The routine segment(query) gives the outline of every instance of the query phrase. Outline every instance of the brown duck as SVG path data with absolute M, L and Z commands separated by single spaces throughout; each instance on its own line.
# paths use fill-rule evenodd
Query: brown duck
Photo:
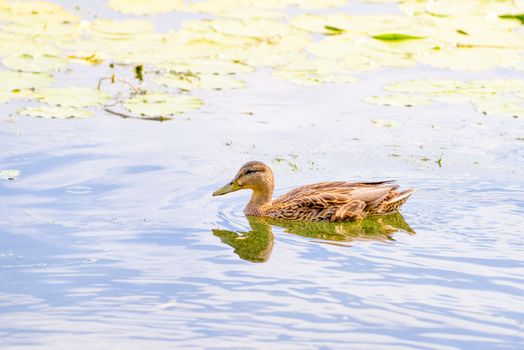
M 268 165 L 258 161 L 252 161 L 243 165 L 231 182 L 213 193 L 213 197 L 244 189 L 252 189 L 252 196 L 244 211 L 246 215 L 274 218 L 278 219 L 308 221 L 345 221 L 361 219 L 369 215 L 389 214 L 398 210 L 406 201 L 415 190 L 408 189 L 401 192 L 397 191 L 398 186 L 391 181 L 365 182 L 325 182 L 299 187 L 273 200 L 274 180 L 273 174 Z

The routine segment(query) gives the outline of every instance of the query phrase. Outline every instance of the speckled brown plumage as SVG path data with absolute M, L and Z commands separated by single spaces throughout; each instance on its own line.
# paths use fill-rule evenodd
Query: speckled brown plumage
M 308 185 L 297 188 L 273 200 L 272 196 L 274 184 L 273 175 L 270 168 L 262 162 L 249 162 L 244 165 L 230 183 L 214 193 L 214 195 L 220 195 L 243 189 L 251 189 L 253 193 L 250 201 L 246 207 L 245 214 L 250 215 L 268 217 L 278 219 L 308 221 L 345 221 L 361 219 L 369 215 L 386 214 L 397 211 L 415 190 L 409 189 L 401 192 L 397 191 L 398 186 L 391 181 L 369 182 L 326 182 Z

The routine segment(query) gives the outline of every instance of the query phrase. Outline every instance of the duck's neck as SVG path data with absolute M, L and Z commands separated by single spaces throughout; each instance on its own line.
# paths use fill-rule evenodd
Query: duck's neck
M 263 190 L 253 190 L 251 198 L 244 211 L 248 215 L 260 216 L 263 215 L 263 206 L 270 204 L 272 200 L 273 188 L 267 188 Z

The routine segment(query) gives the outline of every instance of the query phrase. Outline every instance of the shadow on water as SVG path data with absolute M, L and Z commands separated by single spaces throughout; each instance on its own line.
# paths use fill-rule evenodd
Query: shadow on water
M 222 242 L 232 247 L 234 251 L 240 258 L 251 262 L 260 263 L 268 261 L 273 250 L 274 240 L 272 226 L 283 227 L 285 232 L 300 236 L 322 240 L 321 243 L 336 244 L 336 242 L 367 241 L 394 241 L 393 234 L 401 230 L 410 234 L 415 234 L 399 212 L 384 216 L 378 216 L 352 222 L 301 222 L 246 216 L 250 226 L 251 230 L 247 232 L 213 229 L 213 234 L 220 238 Z

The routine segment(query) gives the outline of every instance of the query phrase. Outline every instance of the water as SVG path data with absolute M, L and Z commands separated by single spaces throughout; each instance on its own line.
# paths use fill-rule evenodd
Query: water
M 271 79 L 265 70 L 249 75 L 250 86 L 244 90 L 200 93 L 206 102 L 204 110 L 163 123 L 118 118 L 104 114 L 88 120 L 46 120 L 8 116 L 17 105 L 2 105 L 0 120 L 0 169 L 21 169 L 22 175 L 15 181 L 0 181 L 0 344 L 2 349 L 119 348 L 196 349 L 520 349 L 524 340 L 524 147 L 523 120 L 479 115 L 467 103 L 411 108 L 388 108 L 363 104 L 360 98 L 380 92 L 382 84 L 419 73 L 460 77 L 464 75 L 419 67 L 367 73 L 361 83 L 304 88 Z M 210 193 L 230 180 L 242 163 L 255 159 L 269 163 L 275 172 L 278 194 L 301 184 L 330 180 L 397 179 L 402 187 L 419 189 L 402 209 L 403 223 L 397 231 L 379 224 L 377 229 L 333 228 L 336 233 L 249 221 L 241 214 L 249 194 L 241 192 L 213 199 Z M 375 128 L 370 121 L 378 118 L 398 121 L 397 128 Z M 482 72 L 482 77 L 509 77 L 512 71 Z

